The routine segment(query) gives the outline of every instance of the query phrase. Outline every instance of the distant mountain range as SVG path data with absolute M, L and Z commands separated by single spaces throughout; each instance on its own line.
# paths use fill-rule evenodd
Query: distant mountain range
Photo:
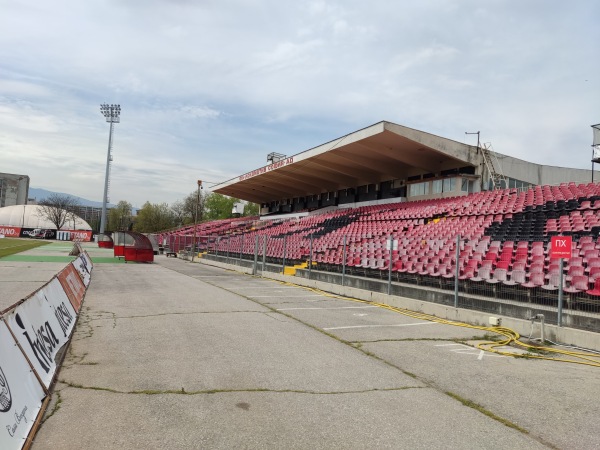
M 49 191 L 44 189 L 38 188 L 33 188 L 29 187 L 29 198 L 34 198 L 38 202 L 44 200 L 50 196 L 54 194 L 61 195 L 66 195 L 74 198 L 78 201 L 81 206 L 102 207 L 102 202 L 99 202 L 86 199 L 71 194 Z M 110 208 L 116 206 L 116 205 L 109 203 L 107 206 Z

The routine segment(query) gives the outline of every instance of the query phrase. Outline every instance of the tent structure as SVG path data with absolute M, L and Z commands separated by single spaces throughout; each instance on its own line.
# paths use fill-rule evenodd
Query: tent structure
M 14 205 L 0 208 L 0 226 L 18 227 L 25 228 L 31 228 L 54 229 L 56 228 L 55 224 L 45 218 L 41 212 L 38 205 Z M 91 231 L 92 227 L 84 220 L 77 216 L 74 221 L 70 220 L 60 229 L 69 230 L 87 230 Z

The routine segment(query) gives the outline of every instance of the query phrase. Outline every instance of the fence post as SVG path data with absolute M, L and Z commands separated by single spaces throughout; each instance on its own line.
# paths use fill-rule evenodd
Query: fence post
M 346 253 L 347 237 L 345 234 L 343 237 L 343 252 L 342 279 L 342 288 L 345 284 L 345 280 L 346 264 Z
M 227 254 L 227 263 L 231 262 L 230 261 L 230 253 L 231 239 L 231 235 L 228 236 Z
M 284 235 L 283 240 L 283 253 L 282 270 L 282 274 L 286 275 L 285 274 L 285 262 L 286 258 L 287 242 L 287 237 L 288 236 Z
M 558 302 L 558 318 L 557 323 L 558 327 L 562 327 L 563 302 L 563 260 L 562 256 L 559 260 L 559 274 L 560 278 L 559 279 Z M 544 343 L 542 341 L 542 346 Z
M 309 273 L 308 279 L 311 279 L 312 265 L 312 254 L 313 240 L 313 236 L 312 232 L 310 236 L 309 249 Z
M 191 246 L 191 262 L 194 262 L 196 252 L 195 245 L 196 245 L 195 240 L 195 235 Z
M 216 238 L 215 249 L 215 253 L 217 257 L 219 256 L 218 249 L 220 240 L 220 236 Z
M 240 263 L 242 259 L 242 255 L 244 243 L 244 233 L 242 233 L 241 238 L 240 253 L 239 257 Z
M 257 234 L 255 237 L 255 242 L 254 261 L 252 275 L 256 275 L 257 273 L 258 252 L 259 241 L 259 237 Z
M 262 262 L 262 271 L 264 274 L 266 262 L 266 255 L 267 239 L 267 235 L 264 235 L 263 245 Z
M 388 242 L 389 244 L 389 256 L 388 277 L 388 284 L 387 295 L 391 295 L 391 282 L 393 253 L 394 243 L 393 235 L 390 235 Z
M 458 309 L 458 292 L 459 274 L 460 268 L 459 268 L 460 246 L 461 237 L 459 233 L 457 236 L 456 243 L 456 248 L 455 275 L 454 298 L 454 307 Z

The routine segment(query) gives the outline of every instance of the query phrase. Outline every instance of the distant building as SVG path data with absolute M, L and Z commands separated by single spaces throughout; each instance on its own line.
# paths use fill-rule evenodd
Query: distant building
M 24 205 L 28 204 L 28 198 L 30 178 L 26 175 L 0 173 L 0 207 L 19 205 Z
M 77 215 L 90 224 L 92 224 L 94 229 L 98 229 L 101 217 L 102 208 L 93 206 L 78 206 L 74 208 Z M 109 205 L 106 213 L 112 209 Z

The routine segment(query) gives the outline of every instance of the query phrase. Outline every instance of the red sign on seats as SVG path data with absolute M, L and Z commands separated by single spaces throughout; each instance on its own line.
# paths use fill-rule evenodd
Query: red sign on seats
M 551 259 L 564 258 L 568 259 L 571 257 L 572 241 L 572 236 L 551 236 L 551 246 L 550 257 Z

